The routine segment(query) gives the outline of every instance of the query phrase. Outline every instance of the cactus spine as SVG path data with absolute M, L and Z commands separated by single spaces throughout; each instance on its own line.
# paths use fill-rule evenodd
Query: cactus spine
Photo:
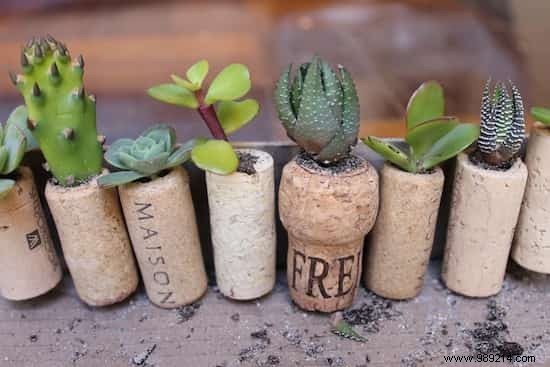
M 72 60 L 65 45 L 49 35 L 46 39 L 32 39 L 23 49 L 21 55 L 22 73 L 18 75 L 10 74 L 12 81 L 24 98 L 28 111 L 28 119 L 27 124 L 43 153 L 53 175 L 61 185 L 66 186 L 77 184 L 101 172 L 103 159 L 102 137 L 98 137 L 96 127 L 96 103 L 94 95 L 86 95 L 83 83 L 84 62 L 82 55 Z

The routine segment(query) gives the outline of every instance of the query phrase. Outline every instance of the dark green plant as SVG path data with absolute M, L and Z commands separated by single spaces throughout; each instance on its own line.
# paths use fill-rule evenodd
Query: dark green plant
M 395 165 L 406 171 L 413 173 L 421 173 L 426 172 L 446 160 L 455 156 L 473 143 L 479 137 L 479 127 L 475 124 L 460 123 L 456 118 L 444 116 L 445 112 L 443 89 L 440 84 L 434 81 L 430 81 L 422 84 L 411 97 L 408 104 L 406 116 L 407 132 L 405 139 L 408 150 L 404 151 L 395 145 L 373 136 L 363 139 L 365 144 Z
M 279 118 L 287 132 L 287 135 L 315 159 L 324 164 L 335 162 L 349 155 L 351 149 L 357 142 L 357 137 L 360 123 L 359 112 L 359 104 L 355 85 L 349 73 L 343 66 L 339 65 L 339 78 L 327 62 L 317 57 L 313 57 L 312 61 L 301 65 L 291 84 L 290 82 L 292 65 L 288 66 L 281 75 L 276 85 L 275 96 L 275 103 Z
M 238 168 L 238 158 L 231 145 L 227 141 L 227 136 L 237 131 L 253 119 L 259 111 L 259 103 L 253 99 L 238 100 L 247 94 L 251 87 L 250 75 L 247 66 L 240 64 L 232 64 L 224 68 L 213 80 L 207 89 L 202 86 L 209 70 L 209 63 L 205 60 L 201 60 L 190 67 L 186 73 L 187 80 L 177 75 L 172 75 L 173 82 L 152 87 L 148 91 L 150 96 L 160 101 L 197 110 L 209 129 L 214 139 L 201 139 L 199 144 L 192 149 L 191 158 L 198 167 L 220 174 L 230 174 Z
M 4 198 L 8 194 L 15 184 L 15 180 L 10 175 L 14 173 L 18 168 L 22 160 L 27 149 L 27 139 L 24 130 L 19 127 L 22 117 L 26 122 L 26 115 L 23 107 L 20 106 L 12 112 L 5 125 L 0 124 L 0 199 Z
M 548 127 L 550 127 L 550 110 L 549 108 L 539 107 L 533 107 L 531 110 L 531 114 L 535 119 L 537 121 Z
M 122 170 L 117 172 L 98 177 L 98 184 L 102 187 L 112 187 L 125 184 L 143 178 L 148 177 L 152 179 L 156 178 L 162 172 L 182 164 L 190 158 L 192 148 L 201 142 L 196 139 L 188 142 L 180 146 L 176 146 L 176 141 L 175 130 L 169 126 L 161 125 L 157 125 L 148 129 L 139 136 L 136 140 L 128 139 L 121 139 L 117 140 L 110 146 L 105 154 L 106 161 L 113 166 Z
M 96 103 L 94 95 L 86 95 L 83 83 L 84 63 L 82 56 L 72 59 L 65 45 L 52 37 L 33 39 L 23 48 L 21 55 L 22 74 L 17 75 L 10 73 L 12 81 L 24 98 L 28 113 L 28 127 L 31 131 L 44 155 L 52 174 L 61 185 L 66 186 L 77 184 L 101 172 L 103 159 L 102 143 L 105 139 L 97 134 L 96 125 Z
M 490 166 L 497 167 L 508 167 L 519 156 L 525 139 L 525 125 L 523 101 L 519 91 L 515 85 L 510 81 L 509 84 L 510 92 L 504 82 L 497 82 L 493 91 L 491 91 L 491 80 L 488 80 L 484 89 L 481 108 L 481 129 L 476 151 L 473 155 Z

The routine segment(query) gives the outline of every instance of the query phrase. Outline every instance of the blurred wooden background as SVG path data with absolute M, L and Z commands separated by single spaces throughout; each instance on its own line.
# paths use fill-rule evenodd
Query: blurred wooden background
M 22 101 L 7 78 L 7 70 L 18 70 L 20 46 L 30 37 L 49 33 L 66 42 L 73 55 L 85 54 L 87 90 L 98 95 L 98 117 L 100 128 L 110 141 L 122 136 L 133 136 L 150 124 L 161 121 L 176 125 L 181 141 L 195 135 L 206 135 L 207 131 L 195 113 L 178 107 L 165 105 L 150 99 L 145 92 L 148 87 L 168 80 L 171 72 L 184 73 L 186 67 L 202 57 L 208 59 L 214 72 L 230 62 L 241 62 L 249 65 L 253 80 L 253 95 L 261 102 L 262 110 L 257 120 L 235 135 L 234 140 L 284 140 L 285 136 L 271 104 L 273 84 L 283 66 L 291 62 L 298 64 L 316 53 L 332 62 L 346 65 L 355 78 L 362 107 L 362 135 L 398 136 L 403 133 L 402 115 L 410 93 L 424 80 L 437 79 L 445 85 L 448 112 L 472 121 L 477 121 L 481 89 L 487 76 L 515 80 L 522 88 L 527 104 L 550 104 L 550 75 L 545 68 L 549 52 L 545 44 L 550 31 L 545 15 L 550 11 L 550 2 L 546 0 L 416 0 L 402 1 L 292 0 L 179 1 L 1 0 L 0 10 L 0 120 L 5 120 L 10 110 Z

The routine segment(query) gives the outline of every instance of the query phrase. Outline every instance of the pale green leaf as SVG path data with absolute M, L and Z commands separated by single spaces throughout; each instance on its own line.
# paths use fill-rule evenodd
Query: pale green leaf
M 226 175 L 233 173 L 238 168 L 239 160 L 231 145 L 227 142 L 222 140 L 209 140 L 209 141 L 193 148 L 191 158 L 197 167 L 217 174 Z
M 208 90 L 205 100 L 206 104 L 212 104 L 218 101 L 227 101 L 239 99 L 246 94 L 250 90 L 251 86 L 250 74 L 246 66 L 241 64 L 231 64 L 223 69 L 213 80 Z
M 209 70 L 209 65 L 207 60 L 200 60 L 189 68 L 186 73 L 188 80 L 195 86 L 201 88 L 204 80 Z
M 431 120 L 420 124 L 408 131 L 405 137 L 406 143 L 412 148 L 411 152 L 414 160 L 423 155 L 441 138 L 457 126 L 460 122 L 455 118 L 449 117 L 439 119 Z
M 533 107 L 531 110 L 531 114 L 535 119 L 537 121 L 541 122 L 541 123 L 546 125 L 550 125 L 550 109 L 541 107 Z
M 175 84 L 189 90 L 190 91 L 194 92 L 200 89 L 200 86 L 197 86 L 175 74 L 171 74 L 171 78 Z
M 197 100 L 195 96 L 192 92 L 185 88 L 175 84 L 161 84 L 153 87 L 148 90 L 148 94 L 152 97 L 160 101 L 167 103 L 173 104 L 190 108 L 197 108 L 199 105 Z
M 1 174 L 8 174 L 16 170 L 19 166 L 24 156 L 26 149 L 26 138 L 24 134 L 14 123 L 10 125 L 6 126 L 4 140 L 4 146 L 8 152 L 8 157 Z
M 457 155 L 476 141 L 479 136 L 479 125 L 475 124 L 459 124 L 436 142 L 426 153 L 421 159 L 422 165 L 422 169 L 427 170 Z
M 35 138 L 30 131 L 27 126 L 27 121 L 28 115 L 26 107 L 24 105 L 20 105 L 12 111 L 6 123 L 6 126 L 13 125 L 17 126 L 20 130 L 25 135 L 26 141 L 26 150 L 28 151 L 38 149 L 38 145 Z
M 406 119 L 407 123 L 407 128 L 411 129 L 420 124 L 426 121 L 431 120 L 444 116 L 444 98 L 443 89 L 439 83 L 435 81 L 430 81 L 422 84 L 413 94 L 408 102 Z
M 132 139 L 122 138 L 124 139 L 119 139 L 115 141 L 112 145 L 110 145 L 105 154 L 105 160 L 111 165 L 117 168 L 122 169 L 128 169 L 123 162 L 121 162 L 118 156 L 119 151 L 124 151 L 128 152 L 133 144 L 134 141 Z
M 362 140 L 365 144 L 384 158 L 404 170 L 409 172 L 414 171 L 414 167 L 411 164 L 408 156 L 402 151 L 398 148 L 393 145 L 373 136 L 369 136 L 368 138 Z
M 216 110 L 217 116 L 225 132 L 228 135 L 238 130 L 252 120 L 257 114 L 259 110 L 259 105 L 257 101 L 253 99 L 247 99 L 243 101 L 224 101 L 219 103 Z
M 205 138 L 195 138 L 183 144 L 179 147 L 172 153 L 168 159 L 166 168 L 169 168 L 181 165 L 182 164 L 191 158 L 191 152 L 194 147 L 207 142 L 209 140 Z
M 103 188 L 108 188 L 126 184 L 147 176 L 143 174 L 133 171 L 120 171 L 118 172 L 110 173 L 99 177 L 98 182 L 99 186 Z

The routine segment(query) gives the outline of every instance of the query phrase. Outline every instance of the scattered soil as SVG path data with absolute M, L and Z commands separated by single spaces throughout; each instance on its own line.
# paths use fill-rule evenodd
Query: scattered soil
M 401 315 L 401 313 L 393 308 L 393 302 L 377 296 L 373 292 L 368 292 L 366 296 L 366 301 L 358 308 L 345 311 L 343 315 L 344 320 L 351 325 L 362 325 L 364 331 L 370 333 L 377 333 L 380 329 L 380 325 L 382 321 L 391 320 Z
M 485 161 L 478 149 L 474 151 L 474 152 L 468 155 L 470 161 L 477 166 L 487 170 L 506 171 L 511 168 L 518 158 L 514 158 L 504 162 L 498 165 L 494 165 Z
M 267 348 L 266 343 L 260 342 L 258 342 L 253 345 L 243 349 L 239 352 L 239 361 L 242 362 L 249 361 L 251 360 L 259 354 L 263 353 L 266 349 Z
M 349 173 L 364 167 L 366 164 L 365 160 L 354 155 L 350 155 L 336 162 L 325 165 L 314 160 L 310 154 L 302 151 L 296 158 L 296 161 L 298 165 L 308 170 L 317 172 L 324 175 L 335 175 Z
M 256 173 L 255 165 L 257 162 L 259 158 L 256 156 L 250 153 L 246 152 L 237 152 L 237 155 L 239 159 L 239 165 L 237 169 L 238 172 L 244 173 L 250 175 L 252 175 Z
M 198 309 L 200 308 L 201 304 L 199 303 L 195 303 L 195 304 L 184 306 L 178 307 L 176 310 L 177 323 L 183 323 L 187 321 L 193 317 Z
M 267 329 L 264 329 L 259 331 L 253 332 L 250 334 L 252 338 L 259 339 L 267 343 L 268 344 L 272 343 L 271 342 L 270 338 L 269 338 L 267 333 Z
M 236 314 L 231 315 L 231 317 L 230 317 L 232 321 L 237 322 L 241 321 L 240 320 L 240 314 L 238 313 L 234 313 Z
M 142 366 L 146 366 L 148 358 L 149 358 L 156 348 L 157 346 L 158 345 L 154 344 L 149 348 L 132 358 L 132 361 L 133 365 Z

